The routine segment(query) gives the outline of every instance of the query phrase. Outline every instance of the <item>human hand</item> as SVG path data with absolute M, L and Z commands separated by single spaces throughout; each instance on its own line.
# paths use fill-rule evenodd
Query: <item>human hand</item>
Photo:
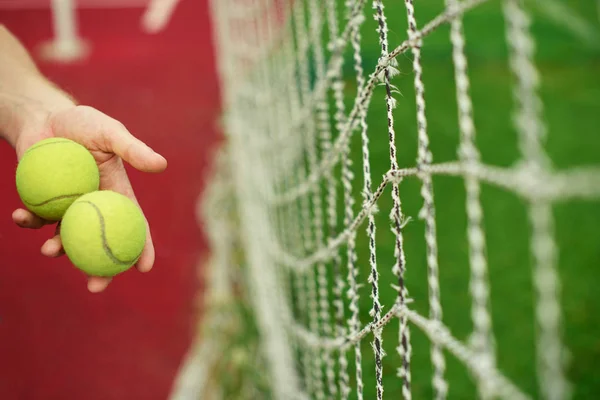
M 100 172 L 100 190 L 111 190 L 124 194 L 138 204 L 133 190 L 124 167 L 123 160 L 140 171 L 154 173 L 162 172 L 167 166 L 167 160 L 155 152 L 141 141 L 130 134 L 123 124 L 93 108 L 73 105 L 53 111 L 40 110 L 30 115 L 27 123 L 23 124 L 14 144 L 19 160 L 29 147 L 41 140 L 52 137 L 63 137 L 79 143 L 86 147 L 95 158 Z M 22 228 L 38 229 L 54 222 L 44 220 L 25 209 L 19 208 L 12 213 L 13 221 Z M 155 261 L 155 252 L 148 224 L 147 237 L 145 247 L 136 265 L 139 272 L 149 272 Z M 60 224 L 58 224 L 54 237 L 47 240 L 40 249 L 46 257 L 58 257 L 64 254 L 60 237 Z M 112 278 L 98 277 L 88 277 L 88 290 L 92 292 L 102 292 L 108 285 Z

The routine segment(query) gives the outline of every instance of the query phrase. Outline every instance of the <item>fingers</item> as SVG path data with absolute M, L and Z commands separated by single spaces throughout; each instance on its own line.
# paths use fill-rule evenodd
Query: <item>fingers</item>
M 48 257 L 55 258 L 65 254 L 60 236 L 60 223 L 56 225 L 55 236 L 45 242 L 42 246 L 41 250 L 42 254 Z
M 42 219 L 23 209 L 19 209 L 13 212 L 13 221 L 18 225 L 24 228 L 30 228 L 34 229 L 39 228 L 51 222 Z M 55 258 L 63 255 L 64 251 L 59 233 L 60 229 L 60 224 L 57 225 L 55 236 L 47 240 L 41 247 L 41 253 L 47 257 Z M 90 277 L 88 283 L 88 290 L 93 293 L 97 293 L 105 290 L 111 280 L 110 278 L 104 278 Z
M 41 251 L 44 256 L 56 258 L 64 254 L 61 240 L 57 229 L 57 234 L 52 238 L 46 241 L 42 247 Z M 92 293 L 99 293 L 105 290 L 113 278 L 101 277 L 88 277 L 88 282 L 87 286 L 88 290 Z
M 167 166 L 167 162 L 165 158 L 159 154 L 155 152 L 149 147 L 138 139 L 134 137 L 125 130 L 123 131 L 115 131 L 109 138 L 112 147 L 112 151 L 135 168 L 143 172 L 156 173 L 164 171 Z
M 47 240 L 42 246 L 41 251 L 44 256 L 54 258 L 64 255 L 64 252 L 61 240 L 59 235 L 57 235 L 52 238 Z
M 51 224 L 55 222 L 45 220 L 39 217 L 27 210 L 23 209 L 18 209 L 13 212 L 12 217 L 14 223 L 23 228 L 34 229 L 38 229 L 48 224 Z
M 118 158 L 110 164 L 106 164 L 102 166 L 101 175 L 101 180 L 100 184 L 101 188 L 113 190 L 126 196 L 140 207 L 123 165 Z M 141 272 L 147 272 L 152 269 L 155 259 L 155 251 L 149 226 L 146 220 L 146 243 L 142 253 L 135 267 Z
M 54 221 L 49 221 L 42 219 L 28 211 L 23 209 L 16 209 L 12 215 L 13 221 L 19 226 L 23 228 L 38 229 L 48 224 L 54 223 Z M 57 225 L 55 236 L 45 242 L 42 246 L 41 250 L 42 254 L 48 257 L 57 257 L 63 255 L 64 253 L 61 240 L 59 234 L 60 224 Z
M 148 272 L 152 269 L 155 259 L 155 251 L 150 231 L 148 223 L 146 224 L 147 232 L 146 239 L 146 243 L 141 255 L 137 263 L 136 264 L 136 268 L 141 272 Z
M 112 279 L 113 278 L 103 277 L 89 277 L 87 286 L 88 290 L 92 293 L 99 293 L 105 290 L 110 283 Z
M 167 161 L 163 156 L 157 153 L 143 142 L 132 135 L 125 127 L 122 123 L 107 116 L 106 126 L 104 133 L 106 139 L 105 143 L 108 147 L 107 151 L 113 152 L 135 168 L 143 172 L 159 173 L 165 170 L 167 166 Z
M 92 150 L 96 149 L 108 153 L 114 153 L 140 171 L 154 173 L 161 172 L 168 166 L 165 158 L 154 151 L 148 146 L 129 132 L 122 123 L 91 107 L 83 106 L 77 106 L 76 108 L 57 113 L 53 116 L 52 123 L 55 134 L 72 139 L 85 145 Z

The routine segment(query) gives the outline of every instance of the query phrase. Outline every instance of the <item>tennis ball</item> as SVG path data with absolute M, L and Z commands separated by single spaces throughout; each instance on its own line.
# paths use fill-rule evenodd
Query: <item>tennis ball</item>
M 51 138 L 40 141 L 29 148 L 19 162 L 16 172 L 16 185 L 19 196 L 26 207 L 32 212 L 42 218 L 53 221 L 60 220 L 69 206 L 80 196 L 99 189 L 99 171 L 93 155 L 83 146 L 73 141 L 62 138 Z
M 132 201 L 124 195 L 112 191 L 104 190 L 86 194 L 77 199 L 69 208 L 65 214 L 61 223 L 61 238 L 66 255 L 76 267 L 90 275 L 110 277 L 125 271 L 137 262 L 145 245 L 146 235 L 146 221 L 139 207 Z

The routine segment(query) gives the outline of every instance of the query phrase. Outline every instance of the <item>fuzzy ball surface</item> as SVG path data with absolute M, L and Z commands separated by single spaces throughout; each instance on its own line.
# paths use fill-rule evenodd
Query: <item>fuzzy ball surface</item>
M 24 205 L 33 213 L 46 220 L 57 221 L 61 219 L 68 208 L 76 199 L 84 194 L 98 190 L 99 186 L 99 171 L 95 160 L 91 153 L 83 146 L 71 140 L 62 138 L 50 138 L 39 142 L 29 148 L 19 162 L 16 172 L 16 185 L 18 193 Z
M 61 239 L 66 254 L 75 266 L 89 275 L 110 277 L 126 271 L 137 262 L 144 248 L 147 234 L 145 218 L 138 205 L 124 195 L 111 191 L 106 190 L 93 192 L 82 196 L 76 200 L 66 212 L 61 223 Z

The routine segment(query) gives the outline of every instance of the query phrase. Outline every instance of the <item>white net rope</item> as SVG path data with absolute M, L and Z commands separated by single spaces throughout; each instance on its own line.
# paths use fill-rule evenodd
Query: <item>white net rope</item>
M 420 329 L 431 341 L 432 386 L 435 399 L 446 399 L 449 385 L 444 352 L 452 354 L 471 372 L 481 398 L 525 399 L 530 398 L 497 368 L 495 339 L 493 334 L 480 186 L 483 182 L 516 194 L 527 202 L 530 222 L 537 323 L 537 370 L 540 395 L 547 399 L 567 399 L 570 394 L 561 335 L 560 287 L 556 269 L 558 251 L 553 232 L 552 204 L 571 199 L 600 199 L 599 167 L 584 167 L 555 171 L 544 149 L 545 131 L 538 73 L 534 61 L 535 42 L 530 32 L 530 18 L 520 0 L 502 0 L 510 68 L 514 78 L 514 125 L 517 132 L 521 161 L 508 168 L 483 164 L 477 147 L 462 20 L 464 14 L 487 0 L 445 0 L 445 11 L 421 26 L 412 0 L 405 0 L 407 39 L 395 48 L 389 48 L 389 30 L 383 1 L 347 0 L 342 7 L 336 0 L 212 0 L 212 9 L 225 115 L 224 122 L 230 166 L 240 219 L 239 233 L 248 264 L 250 287 L 275 398 L 373 398 L 364 388 L 362 341 L 372 340 L 377 400 L 383 398 L 383 333 L 398 320 L 397 373 L 404 399 L 411 399 L 411 329 Z M 456 339 L 442 321 L 433 177 L 438 175 L 459 176 L 465 181 L 472 331 L 468 345 Z M 460 138 L 456 161 L 435 164 L 430 148 L 425 89 L 426 76 L 421 65 L 421 44 L 434 30 L 449 23 Z M 408 220 L 402 210 L 402 182 L 415 178 L 421 181 L 422 211 L 425 233 L 429 314 L 424 316 L 410 308 L 411 300 L 404 276 L 407 266 L 403 230 Z M 412 53 L 418 146 L 414 167 L 401 168 L 398 161 L 395 113 L 397 90 L 392 82 L 397 72 L 397 56 Z M 382 265 L 378 265 L 375 214 L 386 189 L 391 191 L 391 219 L 394 242 L 393 284 L 398 295 L 385 313 L 379 291 Z M 372 184 L 370 142 L 381 140 L 381 132 L 371 132 L 367 123 L 368 108 L 378 85 L 385 89 L 389 155 L 389 169 L 378 185 Z M 361 25 L 371 16 L 376 19 L 380 57 L 373 71 L 364 71 Z M 350 59 L 357 93 L 349 110 L 344 100 L 343 65 Z M 367 233 L 369 277 L 359 276 L 356 236 Z M 366 281 L 372 302 L 369 321 L 360 321 L 359 302 Z M 357 207 L 353 193 L 357 181 L 351 165 L 361 161 L 363 204 Z M 354 161 L 349 153 L 352 135 L 360 135 L 362 157 Z

